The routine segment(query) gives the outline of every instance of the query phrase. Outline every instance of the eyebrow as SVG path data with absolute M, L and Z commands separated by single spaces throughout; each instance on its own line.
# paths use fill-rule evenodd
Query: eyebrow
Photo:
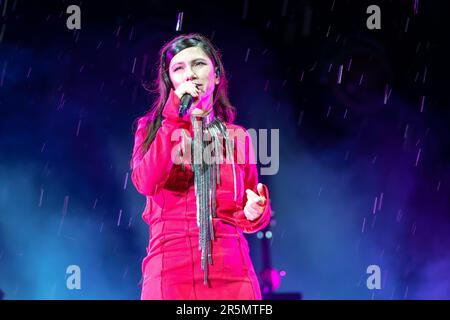
M 201 61 L 205 62 L 207 61 L 203 58 L 198 58 L 191 60 L 191 64 L 192 62 Z M 175 63 L 171 66 L 173 67 L 180 64 L 184 64 L 184 62 L 178 62 L 176 63 Z

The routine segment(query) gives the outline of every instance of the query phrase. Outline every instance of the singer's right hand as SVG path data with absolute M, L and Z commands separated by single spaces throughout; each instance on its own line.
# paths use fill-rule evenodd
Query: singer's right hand
M 189 80 L 180 84 L 176 90 L 174 91 L 175 93 L 178 97 L 180 99 L 182 98 L 184 94 L 190 94 L 194 99 L 198 97 L 201 92 L 201 90 L 197 88 L 196 84 L 195 84 L 190 80 Z

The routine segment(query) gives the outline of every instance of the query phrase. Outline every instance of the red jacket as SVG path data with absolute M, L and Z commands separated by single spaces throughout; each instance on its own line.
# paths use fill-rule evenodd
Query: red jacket
M 176 129 L 183 128 L 192 137 L 192 130 L 190 122 L 178 116 L 178 107 L 180 100 L 172 89 L 163 111 L 164 119 L 154 139 L 145 155 L 140 154 L 139 149 L 144 139 L 149 118 L 145 116 L 139 119 L 135 137 L 132 164 L 132 180 L 138 192 L 146 196 L 146 206 L 142 216 L 144 220 L 150 227 L 150 240 L 147 257 L 143 260 L 142 269 L 144 277 L 142 298 L 156 299 L 161 298 L 186 299 L 202 297 L 206 292 L 201 288 L 202 274 L 199 267 L 191 273 L 192 260 L 198 260 L 198 230 L 196 223 L 196 200 L 194 190 L 194 175 L 189 163 L 185 164 L 184 171 L 181 164 L 173 164 L 172 153 L 180 147 L 180 139 L 172 140 L 172 135 Z M 237 281 L 236 285 L 250 280 L 253 288 L 237 298 L 260 298 L 259 288 L 255 288 L 258 284 L 248 253 L 248 243 L 241 233 L 253 233 L 266 227 L 270 220 L 271 211 L 269 195 L 266 185 L 264 189 L 267 200 L 264 212 L 256 220 L 250 221 L 245 217 L 243 209 L 247 200 L 245 190 L 250 189 L 257 193 L 258 176 L 251 139 L 247 131 L 237 125 L 226 123 L 227 129 L 240 130 L 245 133 L 245 143 L 239 139 L 235 140 L 235 153 L 244 156 L 245 163 L 235 164 L 236 184 L 236 202 L 234 198 L 234 185 L 232 164 L 224 163 L 220 165 L 220 183 L 216 190 L 216 217 L 213 222 L 216 239 L 212 252 L 215 265 L 210 272 L 212 279 L 222 279 L 230 276 Z M 174 283 L 184 277 L 186 273 L 190 274 L 190 280 L 186 279 L 186 283 L 192 283 L 192 277 L 199 280 L 196 286 L 191 284 L 187 289 L 175 289 L 173 284 L 168 288 L 162 288 L 163 279 Z M 168 252 L 191 252 L 178 261 L 170 262 L 167 258 Z M 216 289 L 219 298 L 232 298 L 223 291 L 230 289 L 217 284 Z M 221 240 L 231 238 L 239 240 L 234 244 Z M 240 258 L 234 255 L 240 251 Z M 226 272 L 232 267 L 234 271 Z M 188 245 L 186 239 L 191 240 Z M 207 299 L 212 295 L 208 293 Z M 157 286 L 154 281 L 159 281 Z M 219 286 L 222 290 L 217 290 Z

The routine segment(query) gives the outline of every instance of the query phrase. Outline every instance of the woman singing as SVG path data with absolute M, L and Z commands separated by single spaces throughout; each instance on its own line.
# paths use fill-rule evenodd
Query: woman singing
M 142 216 L 150 228 L 150 238 L 147 254 L 142 263 L 143 277 L 141 299 L 203 299 L 220 300 L 224 299 L 261 300 L 260 288 L 249 253 L 248 242 L 242 233 L 253 233 L 264 228 L 270 221 L 271 210 L 267 187 L 259 182 L 253 146 L 249 133 L 243 128 L 234 124 L 235 108 L 230 104 L 227 93 L 227 81 L 220 55 L 208 39 L 198 33 L 178 36 L 163 46 L 160 52 L 158 77 L 156 81 L 159 96 L 148 113 L 138 119 L 132 161 L 132 180 L 138 192 L 146 196 L 146 206 Z M 192 104 L 184 115 L 179 112 L 180 102 L 185 94 L 192 97 Z

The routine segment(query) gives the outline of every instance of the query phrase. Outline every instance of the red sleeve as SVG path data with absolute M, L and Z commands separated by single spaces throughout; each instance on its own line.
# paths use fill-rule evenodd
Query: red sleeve
M 171 157 L 172 150 L 179 144 L 180 140 L 176 139 L 172 142 L 172 134 L 176 129 L 181 128 L 189 129 L 190 123 L 184 120 L 178 116 L 178 108 L 180 100 L 172 89 L 163 110 L 163 120 L 147 152 L 143 155 L 138 152 L 145 137 L 147 130 L 147 119 L 143 118 L 139 119 L 135 136 L 135 140 L 132 163 L 132 181 L 139 193 L 150 196 L 154 194 L 156 186 L 164 183 L 168 177 L 173 164 Z
M 271 212 L 269 192 L 267 186 L 263 184 L 263 187 L 266 199 L 265 209 L 261 215 L 256 219 L 252 221 L 248 220 L 245 215 L 243 209 L 235 212 L 234 217 L 238 226 L 242 228 L 244 233 L 254 233 L 265 228 L 270 223 Z M 258 195 L 257 187 L 258 183 L 258 175 L 252 139 L 246 130 L 246 140 L 247 142 L 245 146 L 246 161 L 244 168 L 245 172 L 244 181 L 244 192 L 242 209 L 247 202 L 246 189 L 250 189 Z

